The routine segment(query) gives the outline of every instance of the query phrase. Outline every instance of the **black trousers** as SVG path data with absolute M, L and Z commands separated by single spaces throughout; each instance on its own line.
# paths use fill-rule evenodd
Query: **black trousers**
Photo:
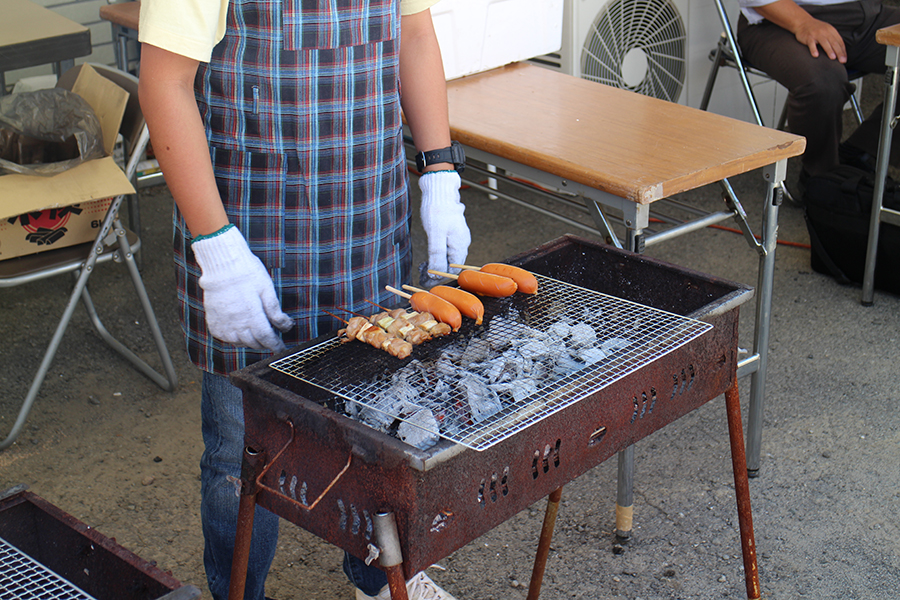
M 847 73 L 848 69 L 868 73 L 884 73 L 886 48 L 874 39 L 877 30 L 900 22 L 900 8 L 883 6 L 881 0 L 859 0 L 830 6 L 803 6 L 811 15 L 834 26 L 843 38 L 849 56 L 846 65 L 831 59 L 821 50 L 817 58 L 812 57 L 807 47 L 796 40 L 792 33 L 768 21 L 750 26 L 742 15 L 738 24 L 738 40 L 743 55 L 748 62 L 768 74 L 789 90 L 787 105 L 788 126 L 792 133 L 806 137 L 807 145 L 803 158 L 803 168 L 809 175 L 820 175 L 828 172 L 839 163 L 838 147 L 842 137 L 842 112 L 852 90 Z M 847 140 L 849 144 L 874 156 L 877 152 L 882 110 L 881 104 Z M 894 136 L 892 156 L 900 158 L 900 136 Z

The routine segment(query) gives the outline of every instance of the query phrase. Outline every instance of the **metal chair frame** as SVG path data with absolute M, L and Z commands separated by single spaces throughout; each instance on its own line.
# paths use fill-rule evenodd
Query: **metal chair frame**
M 177 383 L 177 376 L 133 254 L 140 248 L 140 238 L 123 226 L 118 214 L 121 205 L 126 196 L 120 195 L 112 201 L 101 226 L 93 242 L 0 261 L 0 288 L 12 287 L 72 272 L 76 280 L 67 304 L 9 434 L 0 444 L 0 450 L 7 448 L 15 442 L 30 412 L 79 300 L 83 303 L 93 325 L 100 337 L 142 373 L 166 391 L 173 391 Z M 97 266 L 111 261 L 125 264 L 143 310 L 165 373 L 160 374 L 112 335 L 102 323 L 87 288 L 88 281 Z M 133 181 L 138 163 L 149 141 L 149 131 L 142 115 L 137 97 L 137 78 L 127 73 L 101 65 L 91 65 L 101 74 L 127 90 L 130 96 L 120 131 L 126 143 L 126 176 Z M 66 79 L 73 82 L 80 67 L 76 67 L 65 74 L 60 81 L 64 85 Z

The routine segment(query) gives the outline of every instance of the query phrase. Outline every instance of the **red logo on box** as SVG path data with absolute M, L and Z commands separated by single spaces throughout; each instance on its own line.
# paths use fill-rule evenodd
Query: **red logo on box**
M 66 225 L 72 215 L 80 215 L 83 209 L 77 205 L 64 207 L 48 209 L 24 214 L 8 219 L 11 224 L 19 223 L 28 233 L 26 237 L 27 241 L 41 246 L 50 245 L 64 237 L 67 232 Z

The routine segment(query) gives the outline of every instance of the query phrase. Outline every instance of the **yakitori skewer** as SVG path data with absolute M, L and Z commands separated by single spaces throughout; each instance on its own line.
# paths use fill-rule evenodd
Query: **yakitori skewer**
M 348 338 L 358 340 L 385 351 L 397 358 L 404 359 L 412 353 L 412 344 L 386 332 L 380 328 L 369 323 L 365 317 L 353 317 L 349 320 L 345 320 L 327 311 L 322 311 L 347 324 L 346 333 Z
M 433 294 L 418 292 L 411 295 L 390 286 L 386 286 L 387 290 L 409 300 L 412 307 L 417 311 L 430 313 L 437 320 L 450 326 L 453 331 L 457 331 L 461 325 L 462 321 L 462 317 L 460 311 L 451 303 Z
M 463 270 L 457 275 L 428 269 L 429 273 L 457 280 L 459 285 L 463 289 L 480 295 L 499 298 L 510 296 L 517 291 L 517 283 L 511 278 L 475 270 Z
M 470 270 L 476 270 L 483 273 L 488 273 L 506 277 L 514 280 L 517 285 L 517 291 L 527 294 L 533 294 L 537 292 L 538 284 L 536 277 L 528 271 L 519 267 L 501 263 L 489 263 L 480 267 L 456 264 L 450 264 L 449 267 Z
M 419 345 L 433 338 L 426 330 L 410 323 L 403 317 L 392 318 L 386 310 L 369 317 L 344 309 L 348 312 L 356 316 L 360 316 L 367 319 L 368 322 L 379 327 L 388 333 L 406 341 L 414 345 Z
M 409 312 L 405 309 L 401 308 L 389 310 L 369 300 L 365 300 L 369 303 L 387 312 L 388 316 L 399 321 L 401 323 L 404 321 L 421 329 L 433 337 L 438 337 L 449 334 L 451 330 L 450 326 L 444 323 L 439 322 L 428 312 Z
M 408 285 L 403 285 L 403 289 L 417 293 L 431 293 L 451 303 L 459 310 L 462 315 L 475 320 L 476 325 L 480 325 L 483 321 L 484 313 L 484 307 L 481 301 L 475 296 L 461 289 L 447 286 L 439 285 L 434 287 L 429 290 L 425 290 Z

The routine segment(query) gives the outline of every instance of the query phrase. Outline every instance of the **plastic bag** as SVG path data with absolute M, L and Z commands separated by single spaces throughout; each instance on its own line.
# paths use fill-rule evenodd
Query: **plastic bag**
M 92 108 L 81 96 L 60 88 L 53 88 L 20 93 L 0 98 L 0 175 L 12 173 L 48 176 L 56 175 L 85 161 L 103 157 L 105 153 L 100 123 Z

